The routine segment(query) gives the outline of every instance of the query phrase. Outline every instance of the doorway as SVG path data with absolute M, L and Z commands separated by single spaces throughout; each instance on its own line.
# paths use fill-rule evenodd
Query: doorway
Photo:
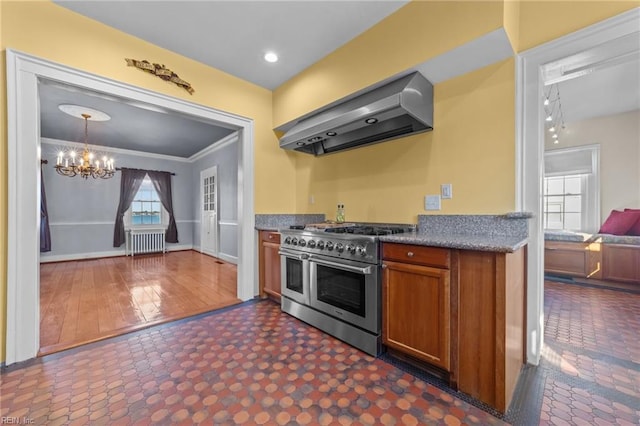
M 38 97 L 38 79 L 47 79 L 157 106 L 230 126 L 238 130 L 239 146 L 239 157 L 238 177 L 239 184 L 238 211 L 238 274 L 237 298 L 246 301 L 255 295 L 254 268 L 253 149 L 253 124 L 252 120 L 118 82 L 18 52 L 7 49 L 8 180 L 7 310 L 6 365 L 36 357 L 39 343 L 39 201 L 40 174 L 36 173 L 40 159 L 40 143 Z
M 218 189 L 217 166 L 203 170 L 200 174 L 201 214 L 201 252 L 218 258 L 219 247 L 218 226 L 218 218 L 217 214 L 218 208 Z
M 640 10 L 635 9 L 520 54 L 517 59 L 516 106 L 516 126 L 518 130 L 516 147 L 517 157 L 517 209 L 532 212 L 533 216 L 530 223 L 530 234 L 528 250 L 527 329 L 527 363 L 538 365 L 543 344 L 544 328 L 544 246 L 542 192 L 543 194 L 545 116 L 544 104 L 545 94 L 541 67 L 545 64 L 568 57 L 622 37 L 637 34 L 640 27 Z

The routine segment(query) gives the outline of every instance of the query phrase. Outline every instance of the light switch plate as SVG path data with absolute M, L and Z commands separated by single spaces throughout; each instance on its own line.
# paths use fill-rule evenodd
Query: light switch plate
M 452 197 L 452 184 L 441 184 L 441 195 L 442 199 L 451 199 Z
M 425 197 L 425 210 L 440 210 L 441 208 L 441 199 L 440 195 L 428 195 L 426 196 Z

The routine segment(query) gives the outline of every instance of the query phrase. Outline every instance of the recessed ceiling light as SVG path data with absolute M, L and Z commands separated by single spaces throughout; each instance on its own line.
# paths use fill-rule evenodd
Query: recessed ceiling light
M 266 54 L 265 52 L 264 59 L 268 62 L 273 63 L 278 61 L 278 57 L 276 53 L 272 52 L 267 52 Z

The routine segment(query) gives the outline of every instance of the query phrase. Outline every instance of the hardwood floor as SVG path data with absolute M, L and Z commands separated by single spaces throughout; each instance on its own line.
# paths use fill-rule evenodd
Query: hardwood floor
M 48 354 L 146 327 L 195 315 L 239 303 L 236 296 L 237 266 L 194 251 L 175 252 L 134 257 L 121 257 L 42 264 L 40 268 L 40 355 Z

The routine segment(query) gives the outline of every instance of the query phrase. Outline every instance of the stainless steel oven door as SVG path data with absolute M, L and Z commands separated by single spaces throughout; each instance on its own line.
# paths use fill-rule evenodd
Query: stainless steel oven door
M 356 326 L 377 334 L 380 330 L 380 287 L 378 266 L 364 263 L 344 260 L 337 261 L 330 258 L 311 255 L 310 260 L 310 295 L 311 307 Z
M 309 297 L 309 282 L 310 276 L 308 254 L 284 249 L 280 249 L 279 253 L 281 257 L 281 291 L 282 295 L 299 303 L 309 306 L 310 302 Z

